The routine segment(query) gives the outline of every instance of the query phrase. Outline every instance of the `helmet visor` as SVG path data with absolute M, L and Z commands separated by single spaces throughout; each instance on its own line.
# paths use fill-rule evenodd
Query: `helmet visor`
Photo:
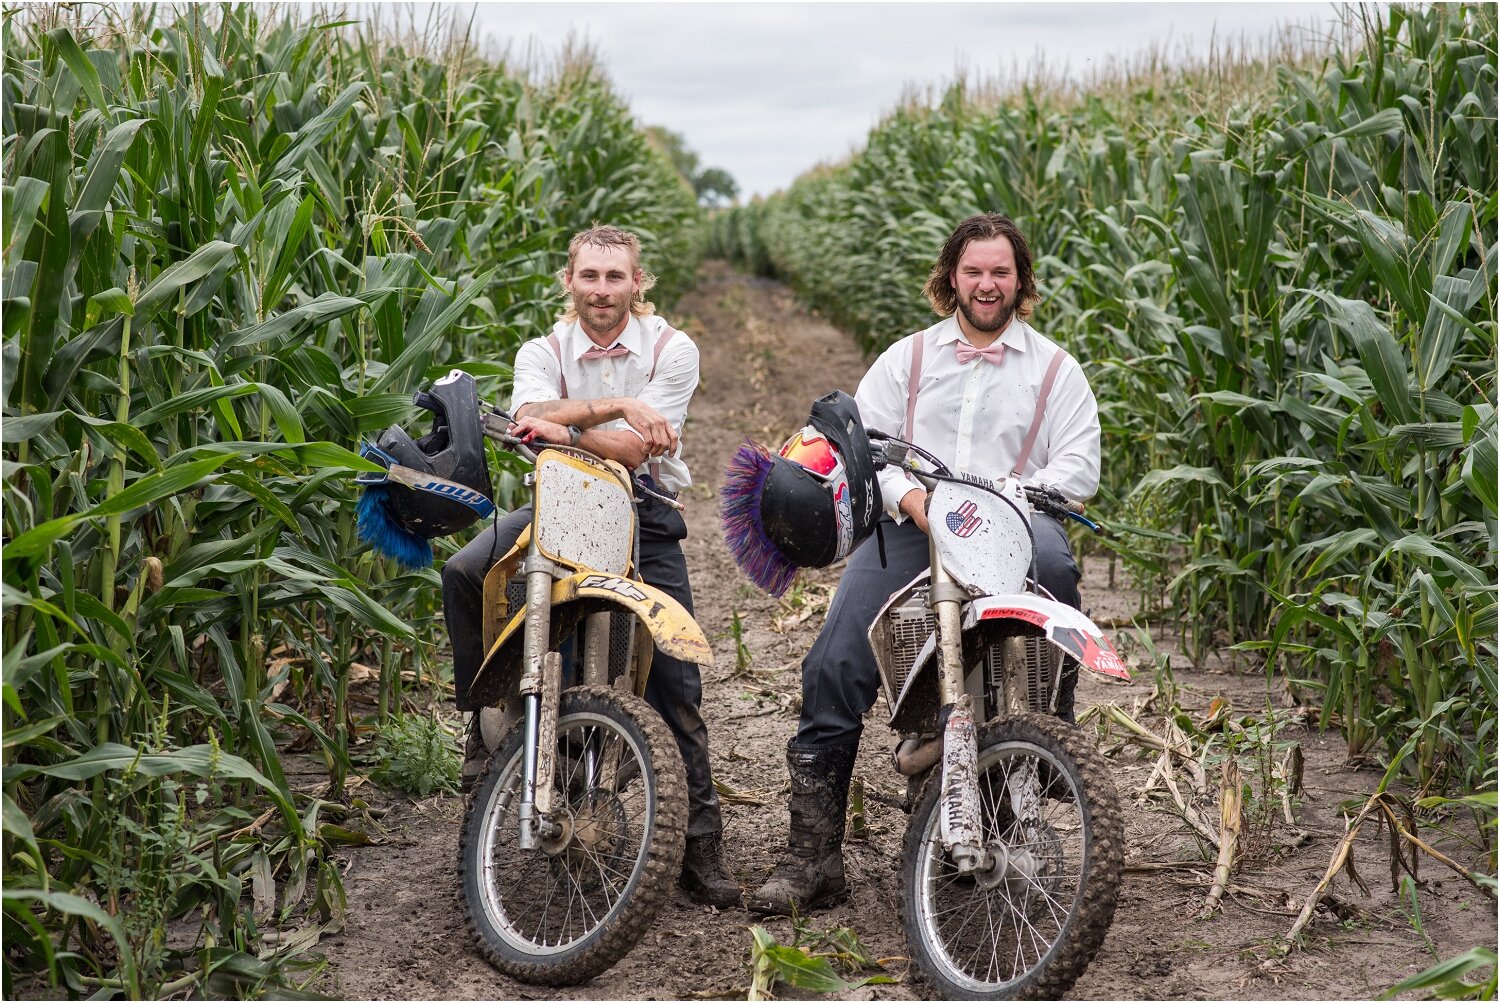
M 781 456 L 798 464 L 814 475 L 826 481 L 831 478 L 840 465 L 838 455 L 827 438 L 810 426 L 806 426 L 789 438 L 780 451 Z

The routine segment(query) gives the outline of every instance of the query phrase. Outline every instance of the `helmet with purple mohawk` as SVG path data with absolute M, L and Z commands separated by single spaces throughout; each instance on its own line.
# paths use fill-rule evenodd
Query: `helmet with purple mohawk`
M 776 597 L 786 593 L 797 573 L 799 567 L 780 551 L 767 535 L 760 513 L 760 501 L 767 478 L 773 467 L 773 452 L 748 437 L 737 450 L 727 467 L 721 495 L 721 522 L 726 543 L 742 573 L 763 590 Z
M 721 517 L 726 542 L 742 572 L 767 593 L 780 597 L 790 586 L 799 568 L 827 567 L 851 553 L 874 530 L 882 505 L 875 464 L 855 400 L 840 390 L 814 401 L 807 424 L 777 454 L 748 438 L 738 449 L 726 470 L 721 496 Z

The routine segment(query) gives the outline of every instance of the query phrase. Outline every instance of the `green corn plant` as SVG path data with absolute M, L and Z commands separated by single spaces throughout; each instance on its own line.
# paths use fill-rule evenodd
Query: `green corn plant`
M 376 25 L 319 23 L 293 12 L 227 5 L 186 8 L 35 6 L 5 10 L 0 91 L 3 271 L 3 512 L 4 917 L 6 994 L 30 977 L 73 993 L 242 995 L 295 987 L 286 951 L 260 960 L 262 931 L 300 924 L 302 946 L 340 923 L 342 891 L 326 850 L 359 837 L 338 794 L 366 737 L 408 710 L 402 671 L 410 668 L 424 699 L 444 695 L 436 570 L 396 573 L 355 539 L 353 484 L 360 440 L 413 418 L 411 391 L 455 366 L 474 373 L 488 399 L 504 399 L 517 344 L 547 329 L 560 306 L 554 277 L 569 233 L 599 219 L 642 231 L 662 301 L 683 290 L 693 275 L 701 210 L 674 170 L 648 144 L 586 50 L 569 50 L 547 65 L 511 66 L 480 61 L 462 33 L 418 52 Z M 331 782 L 325 799 L 291 791 L 283 763 L 286 744 L 300 737 L 324 760 Z M 366 717 L 350 685 L 354 664 L 379 664 L 379 709 Z M 166 941 L 167 926 L 196 918 L 201 929 L 190 948 Z

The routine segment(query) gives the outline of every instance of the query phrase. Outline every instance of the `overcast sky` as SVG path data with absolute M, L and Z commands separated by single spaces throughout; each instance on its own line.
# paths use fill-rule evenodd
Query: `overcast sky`
M 1259 46 L 1287 25 L 1307 35 L 1328 33 L 1338 12 L 1330 3 L 982 3 L 932 4 L 882 3 L 479 3 L 475 9 L 475 32 L 518 55 L 533 45 L 544 55 L 555 54 L 571 30 L 595 46 L 618 90 L 642 124 L 659 124 L 683 135 L 704 166 L 721 166 L 734 176 L 744 197 L 780 190 L 818 162 L 838 160 L 862 145 L 868 132 L 910 87 L 941 86 L 953 80 L 959 68 L 986 76 L 1024 70 L 1042 59 L 1051 72 L 1081 75 L 1154 48 L 1175 60 L 1229 41 Z M 453 4 L 446 11 L 466 19 L 470 5 Z

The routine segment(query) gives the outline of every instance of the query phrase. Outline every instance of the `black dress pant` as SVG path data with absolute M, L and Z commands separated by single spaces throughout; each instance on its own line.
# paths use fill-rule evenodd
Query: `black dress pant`
M 929 567 L 928 536 L 910 520 L 898 525 L 887 517 L 882 519 L 887 565 L 881 568 L 879 549 L 872 536 L 859 546 L 849 560 L 821 632 L 802 663 L 803 704 L 795 743 L 807 746 L 857 745 L 862 729 L 862 716 L 873 705 L 879 689 L 879 670 L 868 642 L 868 630 L 876 615 L 892 594 Z M 1034 515 L 1031 524 L 1037 547 L 1037 577 L 1059 602 L 1078 608 L 1081 600 L 1078 585 L 1081 575 L 1062 525 L 1048 516 Z M 1071 710 L 1071 689 L 1067 696 L 1067 708 Z M 1076 681 L 1076 669 L 1066 682 Z M 1059 693 L 1059 710 L 1063 711 L 1063 698 Z
M 454 680 L 459 710 L 476 710 L 467 699 L 468 689 L 483 662 L 483 581 L 492 565 L 506 554 L 532 519 L 530 504 L 499 518 L 446 562 L 442 571 L 445 618 L 454 653 Z M 686 768 L 689 792 L 689 837 L 717 833 L 722 827 L 718 795 L 712 782 L 706 726 L 700 712 L 702 689 L 698 665 L 668 656 L 659 649 L 655 653 L 645 692 L 646 701 L 664 718 L 676 740 Z M 691 615 L 694 603 L 681 542 L 687 533 L 682 514 L 649 496 L 637 508 L 640 537 L 640 567 L 642 580 L 674 597 Z

